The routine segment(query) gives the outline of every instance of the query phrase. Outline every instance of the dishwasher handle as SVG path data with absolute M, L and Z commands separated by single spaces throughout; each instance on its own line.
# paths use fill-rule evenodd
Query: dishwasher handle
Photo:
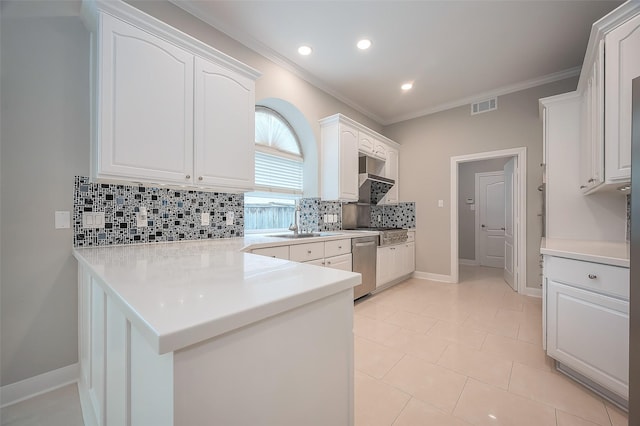
M 364 247 L 373 245 L 377 245 L 375 241 L 369 241 L 371 242 L 359 243 L 354 243 L 353 247 Z

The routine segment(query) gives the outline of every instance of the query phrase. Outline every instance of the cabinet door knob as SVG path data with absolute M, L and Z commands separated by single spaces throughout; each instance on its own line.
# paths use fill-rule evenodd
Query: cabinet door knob
M 590 178 L 588 181 L 588 183 L 592 183 L 596 181 L 595 180 L 594 178 Z
M 201 176 L 197 179 L 200 181 L 204 180 L 203 179 L 203 177 Z
M 588 278 L 591 279 L 596 279 L 597 277 L 597 275 L 593 274 L 588 274 Z
M 310 254 L 313 252 L 310 250 L 308 250 L 307 253 Z
M 191 176 L 190 175 L 186 175 L 185 179 L 186 178 L 187 179 L 191 179 Z
M 586 185 L 582 185 L 581 184 L 580 189 L 585 189 L 586 187 Z

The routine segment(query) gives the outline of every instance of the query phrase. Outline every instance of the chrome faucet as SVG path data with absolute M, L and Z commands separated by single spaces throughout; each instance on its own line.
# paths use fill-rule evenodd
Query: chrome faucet
M 294 214 L 294 223 L 290 225 L 289 230 L 290 230 L 294 232 L 294 236 L 297 236 L 299 232 L 300 228 L 300 223 L 299 225 L 300 219 L 300 205 L 296 203 L 296 206 Z

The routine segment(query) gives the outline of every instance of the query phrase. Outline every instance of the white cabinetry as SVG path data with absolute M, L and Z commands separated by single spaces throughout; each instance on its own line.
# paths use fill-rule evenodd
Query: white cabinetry
M 547 354 L 569 369 L 558 367 L 570 374 L 578 373 L 582 381 L 586 379 L 593 383 L 588 383 L 613 398 L 623 402 L 628 399 L 629 307 L 629 269 L 625 268 L 551 256 L 544 256 L 545 280 L 545 296 L 546 342 Z
M 415 242 L 405 242 L 407 243 L 389 246 L 378 247 L 377 252 L 376 277 L 376 288 L 379 288 L 387 284 L 395 282 L 411 274 L 415 271 Z
M 195 67 L 195 104 L 194 161 L 195 165 L 194 178 L 196 184 L 209 187 L 243 189 L 251 190 L 254 184 L 255 130 L 255 96 L 254 81 L 247 77 L 234 73 L 215 63 L 201 58 L 196 58 Z
M 393 179 L 395 182 L 394 186 L 391 188 L 383 198 L 382 203 L 385 204 L 398 204 L 398 149 L 391 147 L 387 147 L 387 158 L 385 164 L 385 177 L 388 178 Z
M 340 121 L 336 119 L 321 121 L 322 159 L 322 199 L 329 200 L 358 201 L 358 130 L 354 127 Z
M 585 89 L 582 95 L 581 104 L 580 165 L 580 189 L 584 192 L 588 192 L 604 182 L 604 42 L 600 41 L 597 55 L 590 69 Z
M 632 86 L 632 80 L 640 75 L 640 14 L 631 19 L 608 33 L 605 37 L 606 60 L 605 65 L 605 139 L 606 143 L 605 168 L 607 181 L 625 183 L 630 181 L 631 171 L 631 130 L 632 126 L 631 115 L 632 104 L 631 100 Z
M 323 266 L 348 271 L 352 271 L 351 238 L 345 239 L 313 242 L 283 246 L 264 247 L 250 250 L 252 253 L 271 257 L 290 260 L 319 266 Z
M 397 156 L 399 145 L 395 142 L 390 140 L 368 128 L 341 114 L 336 114 L 320 120 L 322 147 L 322 188 L 321 193 L 324 200 L 358 201 L 358 159 L 359 155 L 375 158 L 380 166 L 380 172 L 386 175 L 395 171 L 395 179 L 397 183 Z M 395 165 L 386 166 L 390 155 L 395 156 L 390 159 Z M 396 185 L 395 201 L 388 201 L 392 203 L 397 203 L 397 187 Z
M 122 2 L 85 1 L 82 6 L 85 21 L 94 34 L 92 49 L 93 63 L 91 177 L 96 179 L 195 187 L 201 189 L 220 189 L 232 191 L 252 190 L 254 182 L 254 129 L 255 79 L 259 76 L 258 72 Z

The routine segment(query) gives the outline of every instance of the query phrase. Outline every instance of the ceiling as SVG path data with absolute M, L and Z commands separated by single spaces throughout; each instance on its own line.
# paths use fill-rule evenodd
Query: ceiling
M 575 75 L 584 58 L 592 23 L 619 5 L 620 1 L 521 1 L 388 1 L 248 0 L 240 1 L 170 0 L 175 4 L 256 51 L 282 65 L 381 124 L 386 125 Z M 359 51 L 355 44 L 362 36 L 371 39 L 374 45 L 367 51 Z M 303 57 L 296 50 L 302 43 L 313 47 L 312 55 Z M 415 82 L 412 90 L 403 93 L 399 86 L 406 81 Z

